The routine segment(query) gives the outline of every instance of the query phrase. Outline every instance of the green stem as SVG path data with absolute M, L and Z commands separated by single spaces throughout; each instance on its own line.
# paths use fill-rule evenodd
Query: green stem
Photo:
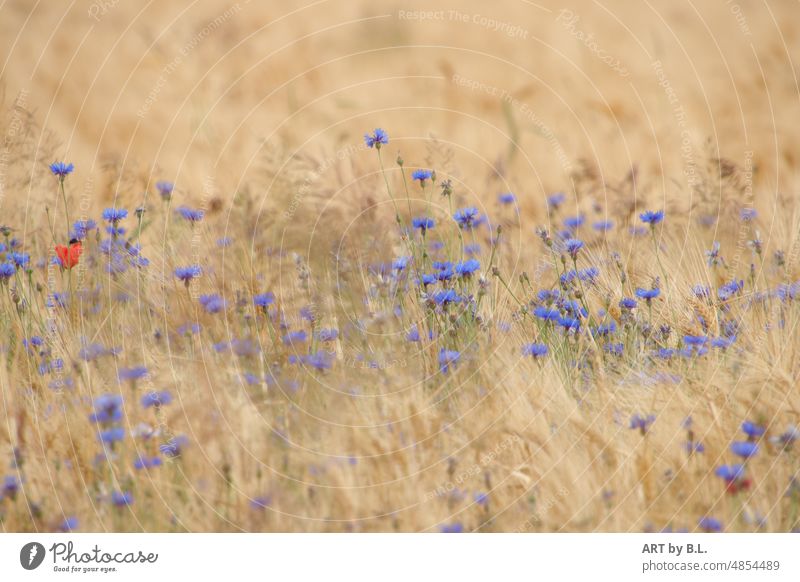
M 64 178 L 62 176 L 59 181 L 60 189 L 62 197 L 64 203 L 66 223 L 67 233 L 66 241 L 68 242 L 70 239 L 70 221 L 69 214 L 68 205 L 65 192 L 64 182 Z
M 401 221 L 398 208 L 394 197 L 391 190 L 382 160 L 380 148 L 377 149 L 380 168 L 381 168 L 381 173 L 384 179 L 387 191 L 393 203 L 396 215 L 396 220 L 399 226 L 401 225 Z

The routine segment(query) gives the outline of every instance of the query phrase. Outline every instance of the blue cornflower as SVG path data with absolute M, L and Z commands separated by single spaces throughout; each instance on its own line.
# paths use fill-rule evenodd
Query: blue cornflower
M 121 492 L 114 491 L 112 493 L 111 500 L 113 504 L 118 507 L 124 507 L 133 504 L 133 494 L 127 491 Z
M 116 442 L 123 441 L 125 433 L 123 427 L 116 427 L 108 429 L 98 432 L 98 439 L 103 443 L 112 445 Z
M 31 336 L 31 339 L 23 338 L 22 343 L 29 353 L 33 353 L 38 350 L 31 349 L 36 348 L 43 346 L 43 339 L 39 336 Z M 43 355 L 45 352 L 39 352 Z
M 454 275 L 454 271 L 452 267 L 447 267 L 436 272 L 435 275 L 436 279 L 440 281 L 449 281 Z
M 71 163 L 67 164 L 63 162 L 53 162 L 49 167 L 52 173 L 56 176 L 63 180 L 65 177 L 74 171 L 74 165 Z
M 719 337 L 711 339 L 711 346 L 717 348 L 725 350 L 731 346 L 736 340 L 736 335 L 729 337 Z
M 251 357 L 257 355 L 260 351 L 259 346 L 249 338 L 243 339 L 231 339 L 230 346 L 235 354 L 240 357 Z
M 702 345 L 693 346 L 689 345 L 682 348 L 677 352 L 681 357 L 686 358 L 691 358 L 694 356 L 705 356 L 708 352 L 708 348 Z
M 0 490 L 0 501 L 6 496 L 14 500 L 18 491 L 21 485 L 21 481 L 14 475 L 8 475 L 4 478 L 2 490 Z
M 536 343 L 532 343 L 523 346 L 522 351 L 522 356 L 530 356 L 536 358 L 543 357 L 547 355 L 549 351 L 548 345 Z
M 605 336 L 615 334 L 617 330 L 616 322 L 612 321 L 608 321 L 610 322 L 600 324 L 596 327 L 594 331 L 596 335 Z
M 580 250 L 584 245 L 583 241 L 577 239 L 571 238 L 565 241 L 565 249 L 572 259 L 575 260 Z
M 447 289 L 435 293 L 433 297 L 435 302 L 440 305 L 444 305 L 445 306 L 451 303 L 456 303 L 461 301 L 461 297 L 452 289 Z
M 422 233 L 425 233 L 426 231 L 435 227 L 435 220 L 431 218 L 427 217 L 417 217 L 412 220 L 412 224 L 415 229 L 420 229 Z
M 479 218 L 478 210 L 473 207 L 467 207 L 469 208 L 460 209 L 455 212 L 453 216 L 454 219 L 458 224 L 460 228 L 472 228 L 477 222 Z
M 49 362 L 43 360 L 38 369 L 40 375 L 45 375 L 55 370 L 59 370 L 63 369 L 63 359 L 59 358 L 50 360 Z
M 558 325 L 562 327 L 567 331 L 572 330 L 578 331 L 581 325 L 579 319 L 568 316 L 564 316 L 558 318 Z
M 166 391 L 157 392 L 153 391 L 142 396 L 141 400 L 141 404 L 143 408 L 153 407 L 158 408 L 162 406 L 170 404 L 173 401 L 170 392 Z
M 651 225 L 651 227 L 663 221 L 664 217 L 664 210 L 654 211 L 649 211 L 649 210 L 639 215 L 642 222 L 646 223 Z
M 299 313 L 300 317 L 308 322 L 313 323 L 316 321 L 317 317 L 314 306 L 310 305 L 300 307 Z
M 452 365 L 456 364 L 459 360 L 461 355 L 460 352 L 453 350 L 449 350 L 442 348 L 439 353 L 439 363 L 440 369 L 442 373 L 447 373 Z
M 637 429 L 643 434 L 645 434 L 649 427 L 655 420 L 655 415 L 649 415 L 645 417 L 642 416 L 637 413 L 632 416 L 630 420 L 629 427 L 631 429 Z
M 183 281 L 188 286 L 191 280 L 201 275 L 202 271 L 201 267 L 197 265 L 182 267 L 176 268 L 174 273 L 177 278 Z
M 97 223 L 93 220 L 90 219 L 86 220 L 81 220 L 77 221 L 73 224 L 73 228 L 70 234 L 70 239 L 84 240 L 90 231 L 97 229 Z
M 704 227 L 708 227 L 713 226 L 716 222 L 718 218 L 714 215 L 708 214 L 704 214 L 699 216 L 697 220 L 700 225 Z
M 421 186 L 424 186 L 426 180 L 431 179 L 433 174 L 431 170 L 423 169 L 419 169 L 412 172 L 412 179 L 419 181 Z
M 599 268 L 592 266 L 585 269 L 579 270 L 577 273 L 578 279 L 584 282 L 594 283 L 599 275 Z
M 560 303 L 560 307 L 566 311 L 569 314 L 579 319 L 582 317 L 587 317 L 588 313 L 581 305 L 578 301 L 574 300 L 562 300 Z
M 745 222 L 751 221 L 757 217 L 758 213 L 754 208 L 742 208 L 740 212 L 740 219 Z
M 472 243 L 464 246 L 464 251 L 466 255 L 470 256 L 479 255 L 481 252 L 481 248 L 480 243 Z
M 576 270 L 573 269 L 567 272 L 566 272 L 560 276 L 560 280 L 563 286 L 567 284 L 572 282 L 578 275 Z
M 655 353 L 656 356 L 664 360 L 668 360 L 675 356 L 676 350 L 673 348 L 660 347 Z
M 534 316 L 540 319 L 548 321 L 557 321 L 561 315 L 559 310 L 554 308 L 549 308 L 545 306 L 538 306 L 534 308 Z
M 104 394 L 95 399 L 94 404 L 94 410 L 96 411 L 89 416 L 89 421 L 93 423 L 106 424 L 117 422 L 122 419 L 122 408 L 123 400 L 121 396 L 116 394 Z
M 188 335 L 192 335 L 200 333 L 201 329 L 200 323 L 192 322 L 188 322 L 181 325 L 177 329 L 177 333 L 181 336 Z
M 403 256 L 395 259 L 392 264 L 392 269 L 399 272 L 403 270 L 407 267 L 410 262 L 411 258 L 410 256 Z
M 204 211 L 197 209 L 192 209 L 186 206 L 182 206 L 177 209 L 178 213 L 186 220 L 192 223 L 198 222 L 202 220 L 204 216 Z
M 332 368 L 332 355 L 328 351 L 321 350 L 313 354 L 297 356 L 298 355 L 290 355 L 288 360 L 290 364 L 294 364 L 301 363 L 321 371 Z
M 781 445 L 785 448 L 791 447 L 800 437 L 800 430 L 799 428 L 790 424 L 785 431 L 779 435 L 771 438 L 771 442 Z
M 435 284 L 437 280 L 437 276 L 434 274 L 422 274 L 419 283 L 424 286 Z
M 111 207 L 112 208 L 107 208 L 103 211 L 102 216 L 104 220 L 115 225 L 123 219 L 127 217 L 128 213 L 127 209 L 119 209 Z
M 637 300 L 630 298 L 624 298 L 620 300 L 619 305 L 620 308 L 628 310 L 631 310 L 637 307 Z
M 702 346 L 706 344 L 710 339 L 706 336 L 702 336 L 686 335 L 682 338 L 684 343 L 690 346 Z
M 254 305 L 262 308 L 266 308 L 274 302 L 274 293 L 270 292 L 254 295 L 253 301 Z
M 781 284 L 778 285 L 774 293 L 777 298 L 784 302 L 795 299 L 798 295 L 798 291 L 800 290 L 800 284 L 797 282 L 791 285 Z
M 172 458 L 180 457 L 182 454 L 189 441 L 187 437 L 183 435 L 179 435 L 172 438 L 166 443 L 159 446 L 159 449 L 162 454 L 167 457 Z
M 744 475 L 745 469 L 743 464 L 734 464 L 732 465 L 722 465 L 715 470 L 715 475 L 730 483 L 740 480 Z
M 412 342 L 419 342 L 421 338 L 419 330 L 416 324 L 413 324 L 409 332 L 406 336 L 407 341 Z M 433 331 L 429 330 L 428 334 L 428 338 L 432 340 L 434 336 Z
M 658 288 L 647 289 L 641 288 L 636 288 L 635 295 L 641 299 L 645 299 L 649 303 L 652 299 L 657 298 L 660 294 L 660 289 Z
M 554 290 L 547 289 L 543 289 L 537 292 L 537 296 L 538 300 L 543 302 L 550 303 L 558 300 L 561 296 L 561 291 L 556 289 Z
M 144 469 L 148 469 L 160 466 L 164 463 L 161 458 L 157 456 L 149 457 L 143 456 L 139 456 L 134 462 L 134 468 L 138 470 Z
M 598 221 L 593 224 L 593 229 L 600 232 L 604 232 L 613 229 L 614 223 L 610 220 L 604 220 L 602 221 Z
M 292 345 L 298 343 L 302 343 L 307 341 L 307 335 L 304 330 L 300 330 L 295 332 L 291 332 L 283 336 L 282 340 L 285 345 Z
M 303 357 L 303 362 L 307 365 L 319 371 L 323 371 L 332 368 L 332 358 L 331 353 L 321 350 Z
M 0 281 L 5 282 L 10 278 L 16 273 L 16 269 L 15 264 L 9 261 L 0 264 Z
M 250 372 L 246 372 L 241 376 L 248 385 L 258 385 L 262 382 L 260 377 Z
M 476 271 L 480 268 L 480 264 L 478 260 L 474 259 L 469 259 L 469 260 L 456 264 L 454 269 L 456 274 L 457 274 L 461 277 L 469 277 Z
M 721 522 L 715 518 L 709 516 L 705 516 L 699 520 L 698 524 L 701 529 L 709 533 L 714 532 L 719 532 L 724 528 Z
M 690 440 L 684 443 L 684 447 L 689 454 L 700 453 L 705 453 L 705 446 L 700 442 Z
M 217 246 L 222 248 L 230 246 L 233 242 L 233 239 L 230 237 L 224 237 L 217 240 L 216 243 Z
M 30 260 L 30 255 L 27 253 L 23 253 L 14 251 L 8 254 L 8 258 L 14 263 L 16 267 L 21 268 L 25 268 L 25 266 L 29 264 Z
M 618 356 L 622 356 L 624 349 L 624 343 L 612 343 L 610 342 L 603 345 L 603 350 L 607 353 L 611 355 Z
M 334 341 L 338 338 L 339 334 L 338 330 L 334 328 L 328 329 L 320 329 L 317 333 L 317 337 L 319 341 L 323 342 L 327 342 Z
M 562 192 L 557 192 L 550 195 L 547 199 L 548 206 L 554 208 L 552 209 L 557 209 L 566 199 L 566 195 Z
M 565 218 L 563 222 L 565 227 L 570 230 L 574 230 L 582 226 L 585 222 L 585 217 L 582 215 L 577 215 L 577 216 Z
M 458 522 L 455 522 L 451 524 L 445 524 L 440 527 L 440 533 L 463 533 L 464 527 L 462 523 Z
M 756 443 L 749 441 L 742 441 L 738 442 L 731 443 L 731 450 L 734 454 L 743 458 L 748 458 L 754 456 L 758 451 L 758 446 Z
M 738 334 L 740 327 L 739 323 L 735 320 L 727 320 L 722 323 L 722 333 L 725 337 L 729 337 L 735 339 L 735 336 Z
M 742 431 L 746 434 L 752 439 L 758 438 L 763 435 L 766 431 L 765 427 L 756 424 L 750 421 L 744 421 L 741 426 Z
M 718 241 L 714 241 L 711 250 L 706 250 L 705 254 L 707 258 L 707 263 L 709 267 L 715 266 L 720 264 L 724 262 L 720 256 L 720 252 L 721 246 Z
M 201 295 L 199 299 L 200 304 L 202 305 L 206 312 L 213 314 L 224 310 L 226 306 L 226 301 L 222 297 L 217 294 L 210 295 Z
M 156 189 L 158 190 L 161 197 L 165 201 L 170 199 L 174 189 L 174 183 L 167 181 L 158 181 L 156 184 Z
M 744 285 L 743 280 L 733 280 L 721 286 L 718 290 L 718 295 L 720 300 L 726 300 L 738 293 L 743 289 Z
M 389 141 L 387 133 L 381 128 L 376 128 L 372 134 L 365 134 L 364 138 L 366 146 L 370 148 L 380 149 L 382 145 L 388 144 Z
M 135 366 L 137 367 L 126 368 L 122 368 L 119 370 L 118 377 L 120 381 L 129 380 L 135 381 L 143 378 L 147 375 L 148 371 L 145 366 Z
M 510 192 L 505 192 L 507 193 L 502 193 L 498 195 L 498 199 L 501 204 L 512 204 L 517 200 L 514 194 Z
M 77 517 L 73 516 L 68 516 L 60 524 L 57 529 L 61 532 L 69 532 L 73 531 L 77 529 L 79 524 Z
M 250 506 L 254 509 L 260 510 L 265 509 L 270 506 L 272 502 L 270 496 L 258 496 L 253 499 L 249 502 Z

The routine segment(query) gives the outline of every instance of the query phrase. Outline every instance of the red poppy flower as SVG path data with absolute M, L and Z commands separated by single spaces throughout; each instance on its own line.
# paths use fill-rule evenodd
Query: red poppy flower
M 70 269 L 78 264 L 80 256 L 82 252 L 82 246 L 81 242 L 73 238 L 69 243 L 69 246 L 61 245 L 56 245 L 55 250 L 56 253 L 62 268 Z
M 730 494 L 734 495 L 741 491 L 745 491 L 749 489 L 751 485 L 751 480 L 747 478 L 742 478 L 740 479 L 732 480 L 727 482 L 726 487 L 726 491 Z

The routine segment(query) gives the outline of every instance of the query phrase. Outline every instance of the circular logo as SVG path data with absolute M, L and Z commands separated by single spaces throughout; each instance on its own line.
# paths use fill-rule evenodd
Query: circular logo
M 23 546 L 20 552 L 20 562 L 23 568 L 27 570 L 33 570 L 40 566 L 44 559 L 46 552 L 44 546 L 37 542 L 30 542 Z

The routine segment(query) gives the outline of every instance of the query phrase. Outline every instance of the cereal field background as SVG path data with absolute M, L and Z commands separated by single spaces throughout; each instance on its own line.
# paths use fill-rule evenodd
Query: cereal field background
M 0 3 L 0 391 L 0 521 L 3 531 L 792 531 L 800 527 L 798 348 L 800 102 L 798 5 L 795 1 L 633 2 L 320 2 L 7 2 Z

